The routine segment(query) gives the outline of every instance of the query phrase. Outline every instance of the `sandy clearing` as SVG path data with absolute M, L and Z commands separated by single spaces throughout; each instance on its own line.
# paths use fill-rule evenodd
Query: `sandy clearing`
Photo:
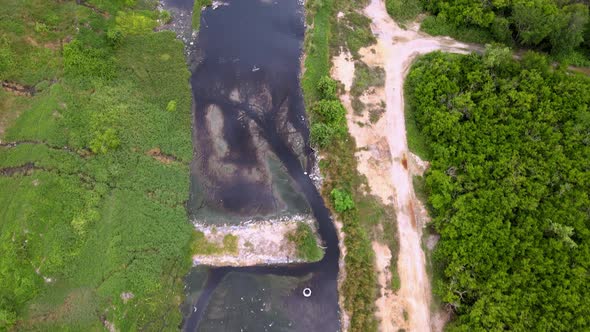
M 390 263 L 391 259 L 391 252 L 388 246 L 375 241 L 371 245 L 376 255 L 376 266 L 378 273 L 378 282 L 380 286 L 379 292 L 379 296 L 376 302 L 377 309 L 376 316 L 380 322 L 380 331 L 396 331 L 409 328 L 407 323 L 404 319 L 403 313 L 405 309 L 397 293 L 393 292 L 388 286 L 391 281 Z

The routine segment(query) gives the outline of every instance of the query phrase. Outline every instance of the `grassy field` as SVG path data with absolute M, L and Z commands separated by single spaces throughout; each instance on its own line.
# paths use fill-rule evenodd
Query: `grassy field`
M 3 142 L 21 142 L 18 146 L 0 146 L 0 253 L 0 331 L 11 327 L 22 330 L 101 330 L 108 320 L 121 330 L 175 330 L 181 319 L 178 307 L 182 299 L 182 278 L 190 266 L 190 244 L 192 228 L 187 221 L 185 206 L 188 193 L 188 164 L 192 156 L 190 132 L 190 92 L 182 45 L 172 32 L 152 33 L 160 18 L 153 1 L 88 1 L 87 6 L 81 6 L 72 1 L 50 3 L 39 0 L 9 0 L 0 7 L 0 41 L 5 46 L 0 53 L 0 79 L 34 87 L 37 92 L 32 96 L 20 96 L 0 90 L 0 137 Z M 167 107 L 172 100 L 178 106 L 173 110 Z

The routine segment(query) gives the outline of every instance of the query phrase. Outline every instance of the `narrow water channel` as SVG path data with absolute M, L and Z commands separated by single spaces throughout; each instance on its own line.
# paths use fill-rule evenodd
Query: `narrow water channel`
M 337 235 L 328 210 L 309 176 L 313 163 L 313 157 L 299 80 L 301 51 L 304 34 L 303 4 L 297 0 L 232 0 L 214 8 L 203 10 L 198 38 L 194 43 L 199 61 L 192 69 L 191 85 L 193 92 L 195 158 L 191 166 L 191 196 L 188 209 L 191 219 L 210 224 L 233 224 L 249 220 L 261 220 L 271 217 L 305 213 L 313 215 L 318 223 L 318 230 L 326 250 L 324 258 L 318 263 L 244 267 L 217 267 L 195 266 L 186 280 L 187 302 L 182 306 L 184 317 L 182 328 L 187 331 L 340 331 L 337 284 L 339 252 Z M 192 8 L 192 0 L 169 0 L 165 5 L 180 8 Z M 303 297 L 304 287 L 313 290 L 310 297 Z

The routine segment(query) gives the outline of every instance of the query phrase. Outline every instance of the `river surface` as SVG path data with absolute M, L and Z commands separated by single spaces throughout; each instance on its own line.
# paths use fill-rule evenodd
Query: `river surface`
M 296 0 L 232 0 L 214 10 L 209 7 L 202 12 L 199 36 L 193 43 L 191 53 L 198 59 L 192 69 L 191 84 L 193 92 L 193 134 L 195 157 L 191 167 L 191 192 L 188 209 L 191 220 L 209 224 L 234 224 L 246 221 L 305 213 L 313 215 L 317 221 L 319 233 L 326 248 L 324 258 L 318 263 L 244 267 L 194 267 L 186 280 L 187 301 L 182 307 L 184 319 L 182 328 L 186 331 L 339 331 L 340 327 L 337 286 L 339 252 L 337 235 L 328 210 L 309 176 L 314 162 L 312 150 L 309 146 L 309 133 L 299 81 L 300 59 L 305 28 L 303 6 Z M 192 10 L 192 0 L 168 0 L 165 6 L 186 12 Z M 313 291 L 311 297 L 303 297 L 302 290 L 308 287 Z

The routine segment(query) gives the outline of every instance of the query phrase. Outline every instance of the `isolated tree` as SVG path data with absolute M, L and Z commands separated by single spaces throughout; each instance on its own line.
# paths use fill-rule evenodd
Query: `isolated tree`
M 513 7 L 512 20 L 515 26 L 517 34 L 517 39 L 524 45 L 529 45 L 533 46 L 537 45 L 552 33 L 560 28 L 559 21 L 559 10 L 556 5 L 549 0 L 533 0 L 531 1 L 518 3 Z
M 576 4 L 563 7 L 558 17 L 560 28 L 556 30 L 554 30 L 551 36 L 552 52 L 567 52 L 579 46 L 584 40 L 584 35 L 586 27 L 589 21 L 589 12 L 588 7 L 582 4 Z

